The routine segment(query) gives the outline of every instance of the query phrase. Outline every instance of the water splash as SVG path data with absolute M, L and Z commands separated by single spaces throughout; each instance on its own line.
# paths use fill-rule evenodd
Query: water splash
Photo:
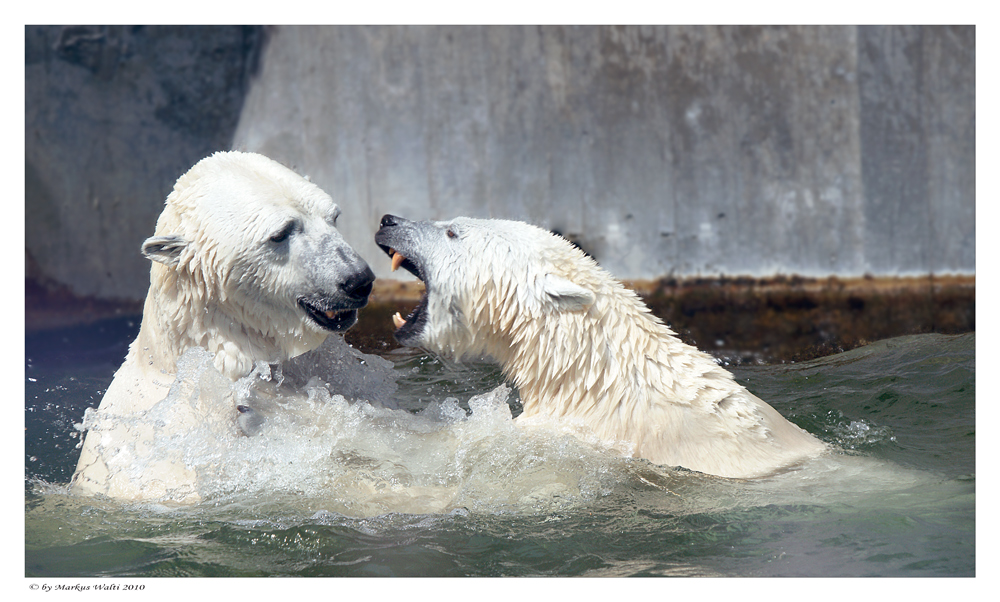
M 813 417 L 808 429 L 841 449 L 773 476 L 749 481 L 722 479 L 625 458 L 588 445 L 567 430 L 527 428 L 507 416 L 516 413 L 517 391 L 501 389 L 496 374 L 469 364 L 455 371 L 428 358 L 405 356 L 395 364 L 398 389 L 392 396 L 407 412 L 343 396 L 320 371 L 292 388 L 287 366 L 258 367 L 260 375 L 244 382 L 246 393 L 272 404 L 277 414 L 256 437 L 245 437 L 234 424 L 237 395 L 230 383 L 211 396 L 218 373 L 188 371 L 174 401 L 180 406 L 185 388 L 218 405 L 227 420 L 219 438 L 188 432 L 185 443 L 207 440 L 201 454 L 189 457 L 199 472 L 200 504 L 182 507 L 69 495 L 57 469 L 26 478 L 26 568 L 40 575 L 428 575 L 649 574 L 954 576 L 975 574 L 975 501 L 974 452 L 974 338 L 924 337 L 924 358 L 952 362 L 949 373 L 929 373 L 924 362 L 885 364 L 886 345 L 859 361 L 841 365 L 835 362 L 743 369 L 765 396 L 786 412 Z M 29 385 L 33 418 L 67 402 L 52 384 L 64 383 L 80 398 L 103 386 L 42 379 Z M 898 401 L 882 399 L 872 383 L 891 371 L 900 372 L 911 388 Z M 844 450 L 840 443 L 874 441 L 885 424 L 899 440 L 875 442 L 870 449 Z M 361 367 L 363 358 L 344 351 L 344 364 Z M 52 438 L 37 427 L 26 438 Z
M 627 462 L 565 432 L 515 427 L 511 413 L 511 389 L 503 384 L 488 392 L 463 399 L 452 397 L 432 401 L 418 411 L 396 409 L 396 374 L 390 361 L 360 353 L 337 339 L 321 348 L 317 357 L 304 357 L 280 366 L 259 363 L 248 376 L 232 383 L 216 371 L 207 351 L 192 348 L 178 361 L 178 374 L 166 398 L 141 415 L 116 419 L 150 427 L 154 435 L 128 450 L 128 466 L 114 467 L 137 475 L 165 461 L 181 464 L 196 475 L 196 488 L 202 504 L 293 506 L 308 512 L 327 511 L 352 516 L 368 516 L 387 513 L 445 513 L 466 508 L 490 512 L 541 511 L 578 504 L 609 492 L 617 479 L 613 466 Z M 95 425 L 89 411 L 80 428 L 109 428 L 108 424 Z
M 889 427 L 872 425 L 863 420 L 852 420 L 848 424 L 839 426 L 833 431 L 839 444 L 846 449 L 852 449 L 867 448 L 889 442 L 895 442 L 896 438 Z
M 519 405 L 515 395 L 505 383 L 478 395 L 433 397 L 416 407 L 397 390 L 396 380 L 413 369 L 408 361 L 400 371 L 383 358 L 362 354 L 334 337 L 332 342 L 320 348 L 318 357 L 305 356 L 280 366 L 261 363 L 246 377 L 232 384 L 215 370 L 208 352 L 193 348 L 180 359 L 178 377 L 167 397 L 137 421 L 162 426 L 184 418 L 185 429 L 172 429 L 169 436 L 156 437 L 130 470 L 140 471 L 164 459 L 181 457 L 185 467 L 197 475 L 196 489 L 204 505 L 293 510 L 309 515 L 324 511 L 349 516 L 371 516 L 389 513 L 436 514 L 458 511 L 530 513 L 577 507 L 622 490 L 669 492 L 668 504 L 676 511 L 800 502 L 814 495 L 840 494 L 844 481 L 880 473 L 880 487 L 892 480 L 895 488 L 907 489 L 920 479 L 880 462 L 858 458 L 855 454 L 893 439 L 892 430 L 830 412 L 829 439 L 844 452 L 750 483 L 674 470 L 627 457 L 569 426 L 536 420 L 516 425 L 510 409 Z

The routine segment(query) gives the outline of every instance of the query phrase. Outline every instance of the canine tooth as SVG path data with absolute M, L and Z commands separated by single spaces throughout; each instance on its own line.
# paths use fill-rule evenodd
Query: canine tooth
M 391 271 L 396 271 L 406 258 L 400 253 L 392 249 L 389 249 L 392 251 L 391 264 Z
M 333 319 L 339 312 L 331 310 L 332 311 L 326 311 L 325 314 L 328 318 Z
M 401 316 L 399 312 L 396 312 L 392 317 L 392 321 L 397 329 L 400 328 L 406 324 L 406 322 Z

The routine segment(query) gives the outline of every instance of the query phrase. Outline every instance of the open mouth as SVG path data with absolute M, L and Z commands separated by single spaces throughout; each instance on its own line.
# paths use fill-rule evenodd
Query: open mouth
M 336 308 L 333 300 L 318 295 L 302 296 L 297 299 L 299 305 L 314 322 L 324 329 L 336 332 L 342 332 L 351 327 L 357 320 L 357 310 L 349 308 Z
M 423 271 L 418 263 L 392 247 L 379 244 L 391 259 L 391 271 L 395 271 L 401 267 L 425 284 L 425 291 L 417 305 L 404 319 L 398 311 L 391 317 L 395 329 L 394 335 L 397 340 L 404 345 L 417 346 L 419 336 L 423 329 L 427 319 L 426 311 L 428 302 L 428 296 L 426 290 L 426 281 Z

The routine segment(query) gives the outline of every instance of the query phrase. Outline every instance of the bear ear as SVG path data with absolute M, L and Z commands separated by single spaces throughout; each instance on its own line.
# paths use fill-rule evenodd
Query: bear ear
M 169 266 L 174 266 L 178 263 L 181 252 L 187 247 L 188 243 L 184 238 L 178 235 L 170 235 L 166 236 L 156 236 L 148 238 L 143 244 L 141 249 L 144 256 L 149 259 L 163 264 Z
M 551 274 L 545 274 L 543 282 L 543 290 L 559 311 L 577 311 L 585 309 L 594 303 L 595 299 L 594 293 L 564 278 Z

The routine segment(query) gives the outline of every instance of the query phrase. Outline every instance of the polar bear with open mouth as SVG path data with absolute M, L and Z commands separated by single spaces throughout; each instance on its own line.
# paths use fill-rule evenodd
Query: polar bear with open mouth
M 163 500 L 189 502 L 198 500 L 195 473 L 183 460 L 183 449 L 163 453 L 170 439 L 200 421 L 217 420 L 236 429 L 237 409 L 231 400 L 212 400 L 162 416 L 151 410 L 166 397 L 177 375 L 179 358 L 190 348 L 201 347 L 212 355 L 216 372 L 233 381 L 249 374 L 257 362 L 278 363 L 319 347 L 329 333 L 345 331 L 357 321 L 357 310 L 366 305 L 375 277 L 366 262 L 345 242 L 335 226 L 341 209 L 321 188 L 269 158 L 254 153 L 220 152 L 202 160 L 178 179 L 157 222 L 155 235 L 143 242 L 142 253 L 153 262 L 140 331 L 96 412 L 89 409 L 83 425 L 88 429 L 71 487 L 74 493 L 103 495 L 126 500 Z
M 392 269 L 403 267 L 425 283 L 426 293 L 407 319 L 394 315 L 398 342 L 456 358 L 485 355 L 497 361 L 519 389 L 524 409 L 519 421 L 541 418 L 586 428 L 603 441 L 652 462 L 732 478 L 761 477 L 825 452 L 825 445 L 746 390 L 710 356 L 680 341 L 640 300 L 567 240 L 522 222 L 460 218 L 443 222 L 412 221 L 386 214 L 374 240 L 391 257 Z

